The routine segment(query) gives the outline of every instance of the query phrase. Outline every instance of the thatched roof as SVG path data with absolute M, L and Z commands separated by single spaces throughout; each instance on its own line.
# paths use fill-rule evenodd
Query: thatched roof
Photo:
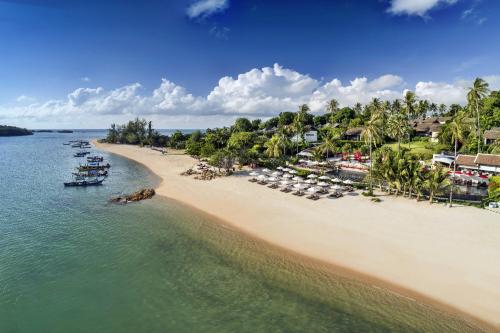
M 363 132 L 364 128 L 362 127 L 353 127 L 355 128 L 351 128 L 347 130 L 346 129 L 345 135 L 351 136 L 354 135 L 359 135 Z
M 500 167 L 500 155 L 488 154 L 478 154 L 474 162 L 475 164 L 480 165 L 491 166 Z
M 484 132 L 484 137 L 485 139 L 494 140 L 500 139 L 500 128 L 496 127 L 498 128 L 493 128 Z
M 476 167 L 476 163 L 475 162 L 476 156 L 474 155 L 458 155 L 456 161 L 457 165 L 465 166 Z

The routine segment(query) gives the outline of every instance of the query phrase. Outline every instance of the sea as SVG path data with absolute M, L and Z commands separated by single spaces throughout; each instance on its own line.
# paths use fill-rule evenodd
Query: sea
M 103 138 L 106 132 L 86 130 L 69 133 L 37 133 L 31 136 L 0 138 L 0 333 L 135 332 L 448 332 L 481 332 L 482 328 L 474 321 L 447 309 L 416 300 L 327 267 L 301 259 L 236 231 L 204 214 L 174 200 L 158 197 L 140 202 L 121 205 L 109 203 L 109 198 L 145 187 L 153 187 L 160 181 L 141 165 L 130 160 L 92 148 L 92 153 L 102 155 L 111 165 L 109 176 L 101 186 L 78 188 L 64 187 L 62 183 L 71 179 L 71 173 L 85 160 L 72 157 L 75 149 L 63 144 L 69 140 Z

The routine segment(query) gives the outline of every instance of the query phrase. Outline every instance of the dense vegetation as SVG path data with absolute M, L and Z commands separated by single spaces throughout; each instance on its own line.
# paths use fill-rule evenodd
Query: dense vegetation
M 122 126 L 112 125 L 107 138 L 107 142 L 147 145 L 185 149 L 188 154 L 208 160 L 218 167 L 228 169 L 236 162 L 240 165 L 253 164 L 271 167 L 283 164 L 285 160 L 293 163 L 298 160 L 296 154 L 307 147 L 317 161 L 338 154 L 375 155 L 370 180 L 386 184 L 390 193 L 420 196 L 424 187 L 431 197 L 448 184 L 443 170 L 422 168 L 420 161 L 430 160 L 433 153 L 447 152 L 474 154 L 478 152 L 499 153 L 500 141 L 486 146 L 482 138 L 484 131 L 493 127 L 500 127 L 500 91 L 489 92 L 487 83 L 478 77 L 467 95 L 468 103 L 464 106 L 454 104 L 449 106 L 436 104 L 420 99 L 411 91 L 405 93 L 403 100 L 385 101 L 375 98 L 366 105 L 358 103 L 352 107 L 340 108 L 337 101 L 333 99 L 328 104 L 324 114 L 313 115 L 307 105 L 301 105 L 296 112 L 283 112 L 266 120 L 238 118 L 232 126 L 196 131 L 188 135 L 179 131 L 169 136 L 162 135 L 151 128 L 151 122 L 137 119 Z M 436 116 L 449 118 L 441 128 L 437 142 L 431 142 L 430 137 L 417 137 L 414 127 L 416 121 Z M 312 145 L 305 140 L 305 135 L 311 128 L 318 131 L 318 144 Z M 362 140 L 351 140 L 346 134 L 346 130 L 360 128 Z
M 0 136 L 18 136 L 31 135 L 34 133 L 28 129 L 11 126 L 1 125 L 0 125 Z

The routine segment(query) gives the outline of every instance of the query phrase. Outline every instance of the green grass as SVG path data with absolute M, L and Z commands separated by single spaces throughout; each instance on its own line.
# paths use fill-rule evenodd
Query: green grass
M 422 141 L 412 141 L 411 144 L 405 143 L 401 143 L 401 148 L 410 149 L 410 152 L 416 154 L 424 154 L 428 159 L 432 158 L 432 154 L 440 150 L 445 149 L 442 144 L 437 143 L 433 143 Z M 388 143 L 383 146 L 390 147 L 393 151 L 397 151 L 398 147 L 397 141 L 396 143 Z

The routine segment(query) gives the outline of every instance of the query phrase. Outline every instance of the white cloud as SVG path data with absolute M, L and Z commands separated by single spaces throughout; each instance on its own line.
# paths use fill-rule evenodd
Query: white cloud
M 89 82 L 92 80 L 90 78 L 85 76 L 86 77 L 81 77 L 80 80 L 84 82 Z
M 375 97 L 385 100 L 401 99 L 406 88 L 414 90 L 419 98 L 426 99 L 436 103 L 464 103 L 467 89 L 473 80 L 450 82 L 419 81 L 413 88 L 408 86 L 400 76 L 388 74 L 370 80 L 365 77 L 358 77 L 346 84 L 337 79 L 324 83 L 308 75 L 276 64 L 272 67 L 256 68 L 235 77 L 223 77 L 213 89 L 205 96 L 197 96 L 192 94 L 185 88 L 166 79 L 162 80 L 158 88 L 149 93 L 144 92 L 141 84 L 135 83 L 110 90 L 101 87 L 91 88 L 79 88 L 68 94 L 65 99 L 10 106 L 0 106 L 0 119 L 6 119 L 18 124 L 24 123 L 65 122 L 72 123 L 74 127 L 85 127 L 90 120 L 102 126 L 111 121 L 119 122 L 137 116 L 145 116 L 161 123 L 162 118 L 169 127 L 167 119 L 175 119 L 178 123 L 184 121 L 191 123 L 207 124 L 222 123 L 237 116 L 264 117 L 276 115 L 284 111 L 295 111 L 300 104 L 308 103 L 314 113 L 323 112 L 328 101 L 333 98 L 339 101 L 340 106 L 351 106 L 358 102 L 365 104 Z M 500 75 L 483 77 L 491 85 L 491 89 L 500 89 Z
M 425 16 L 430 10 L 443 6 L 451 5 L 455 4 L 459 0 L 390 0 L 391 2 L 390 8 L 388 10 L 390 13 L 398 15 L 410 15 Z
M 225 10 L 229 7 L 229 0 L 199 0 L 189 6 L 186 13 L 191 19 L 198 18 L 205 18 L 219 12 L 223 12 Z
M 17 102 L 22 103 L 30 103 L 35 101 L 35 98 L 25 95 L 21 95 L 16 98 L 16 100 Z

